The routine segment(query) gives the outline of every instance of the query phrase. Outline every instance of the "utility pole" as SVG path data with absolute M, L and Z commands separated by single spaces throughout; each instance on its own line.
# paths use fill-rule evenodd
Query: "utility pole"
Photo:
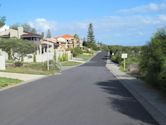
M 126 69 L 126 62 L 124 57 L 124 72 Z
M 50 70 L 49 65 L 49 44 L 47 42 L 47 70 L 49 71 Z

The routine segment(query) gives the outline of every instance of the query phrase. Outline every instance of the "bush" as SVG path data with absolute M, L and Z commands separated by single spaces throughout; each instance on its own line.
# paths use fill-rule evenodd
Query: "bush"
M 14 65 L 15 67 L 19 67 L 23 66 L 23 63 L 21 62 L 15 62 Z
M 118 64 L 121 63 L 121 58 L 119 56 L 113 55 L 115 56 L 111 56 L 113 57 L 111 58 L 113 62 Z
M 83 53 L 82 49 L 81 49 L 78 47 L 74 48 L 71 50 L 71 51 L 73 55 L 73 57 L 77 57 L 79 55 Z
M 166 31 L 162 29 L 158 31 L 147 45 L 143 47 L 142 53 L 140 65 L 141 69 L 141 73 L 145 78 L 146 81 L 150 84 L 165 91 L 166 91 L 166 75 L 165 77 L 166 69 Z
M 123 58 L 122 60 L 121 55 L 122 53 L 126 53 L 128 54 L 128 58 L 126 60 L 126 67 L 128 68 L 129 65 L 133 63 L 138 63 L 141 50 L 142 47 L 140 46 L 132 46 L 134 47 L 130 46 L 109 46 L 109 51 L 111 56 L 110 56 L 112 61 L 121 65 L 123 64 Z M 115 53 L 114 54 L 114 55 L 111 54 Z
M 67 54 L 63 54 L 60 58 L 59 56 L 59 61 L 64 62 L 64 61 L 68 61 L 68 55 Z

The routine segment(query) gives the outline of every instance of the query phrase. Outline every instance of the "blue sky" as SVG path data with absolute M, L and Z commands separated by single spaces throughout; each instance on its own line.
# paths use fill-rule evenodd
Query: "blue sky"
M 7 20 L 6 25 L 10 25 L 16 23 L 29 23 L 31 26 L 36 28 L 40 32 L 45 31 L 50 28 L 54 36 L 66 33 L 73 34 L 77 33 L 82 37 L 86 37 L 87 33 L 88 23 L 92 22 L 94 26 L 95 36 L 96 34 L 96 40 L 101 41 L 108 44 L 135 45 L 143 45 L 149 41 L 154 32 L 159 28 L 166 26 L 166 0 L 105 0 L 44 0 L 0 0 L 1 5 L 0 10 L 0 16 L 6 16 Z

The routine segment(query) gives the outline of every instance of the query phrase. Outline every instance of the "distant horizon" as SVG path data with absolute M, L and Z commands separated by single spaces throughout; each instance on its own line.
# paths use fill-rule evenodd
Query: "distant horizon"
M 4 0 L 0 0 L 0 11 L 3 12 L 0 16 L 5 16 L 7 20 L 6 21 L 6 27 L 16 23 L 27 23 L 33 27 L 37 29 L 38 32 L 46 32 L 49 28 L 54 36 L 61 34 L 78 34 L 82 38 L 87 36 L 88 27 L 89 23 L 93 23 L 94 27 L 94 33 L 97 41 L 110 45 L 139 46 L 145 45 L 150 40 L 153 35 L 158 29 L 166 26 L 166 0 L 143 0 L 139 1 L 127 0 L 123 1 L 119 0 L 116 1 L 112 0 L 99 1 L 93 0 L 90 1 L 86 0 L 83 1 L 71 0 L 67 2 L 67 4 L 65 0 L 57 1 L 59 0 L 50 0 L 44 1 L 34 0 L 24 1 L 20 0 L 14 1 Z

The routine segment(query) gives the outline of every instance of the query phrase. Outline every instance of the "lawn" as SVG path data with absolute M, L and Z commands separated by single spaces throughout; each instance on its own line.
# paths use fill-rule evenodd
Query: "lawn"
M 85 53 L 81 54 L 77 57 L 80 58 L 84 61 L 88 61 L 92 56 L 93 58 L 93 54 L 92 54 Z
M 23 66 L 19 67 L 15 67 L 10 65 L 8 66 L 7 67 L 5 71 L 6 72 L 18 73 L 29 74 L 43 75 L 47 75 L 56 73 L 58 70 L 59 69 L 55 67 L 57 66 L 52 66 L 50 63 L 50 69 L 48 72 L 46 64 L 42 63 L 25 63 Z
M 62 62 L 61 65 L 64 66 L 76 66 L 81 64 L 83 63 L 70 61 L 64 61 L 66 62 Z
M 17 67 L 13 66 L 11 62 L 9 62 L 7 66 L 5 71 L 4 72 L 18 73 L 29 74 L 44 75 L 54 74 L 59 71 L 58 64 L 57 64 L 54 63 L 54 65 L 52 61 L 50 65 L 50 69 L 48 72 L 46 63 L 24 63 L 23 66 L 19 67 Z M 76 58 L 78 58 L 82 59 L 82 61 L 88 61 L 92 56 L 93 58 L 93 54 L 85 53 L 81 54 Z M 81 62 L 65 61 L 66 62 L 61 62 L 61 65 L 64 66 L 76 66 L 82 64 Z
M 2 77 L 0 77 L 0 88 L 6 87 L 9 86 L 20 83 L 21 82 L 23 82 L 21 80 L 8 78 Z

